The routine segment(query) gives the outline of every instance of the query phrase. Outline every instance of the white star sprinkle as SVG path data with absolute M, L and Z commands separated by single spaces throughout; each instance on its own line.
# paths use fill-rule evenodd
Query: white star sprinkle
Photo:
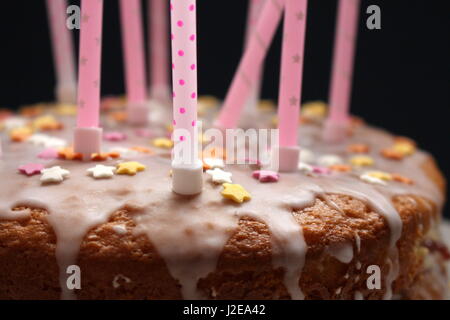
M 88 174 L 95 178 L 96 179 L 107 179 L 113 177 L 116 168 L 111 166 L 97 165 L 96 166 L 87 170 Z
M 388 184 L 387 183 L 381 179 L 377 178 L 366 173 L 366 174 L 361 175 L 360 178 L 362 181 L 373 184 L 382 185 L 384 186 Z
M 65 140 L 47 135 L 43 134 L 34 134 L 26 141 L 28 142 L 34 144 L 32 145 L 41 146 L 47 148 L 61 148 L 66 147 L 67 143 Z
M 311 164 L 315 162 L 315 156 L 313 152 L 311 150 L 302 148 L 301 150 L 300 159 L 302 163 Z
M 25 119 L 18 117 L 10 117 L 3 121 L 3 126 L 6 131 L 10 131 L 16 128 L 22 127 L 26 126 L 27 122 Z
M 220 169 L 220 168 L 216 168 L 213 170 L 207 170 L 206 173 L 210 175 L 213 182 L 217 184 L 230 183 L 232 183 L 231 176 L 232 178 L 232 173 L 227 172 Z
M 335 165 L 343 164 L 343 159 L 338 156 L 334 155 L 324 155 L 319 158 L 317 162 L 319 166 L 324 167 L 329 167 Z
M 71 174 L 68 170 L 63 169 L 59 166 L 54 166 L 54 167 L 42 170 L 41 173 L 42 174 L 40 180 L 43 183 L 59 183 L 61 182 Z
M 300 162 L 298 166 L 299 171 L 300 171 L 308 175 L 313 173 L 314 170 L 312 166 L 306 163 L 302 162 Z
M 218 168 L 223 169 L 225 166 L 223 159 L 217 158 L 204 158 L 203 161 L 206 165 L 212 169 Z

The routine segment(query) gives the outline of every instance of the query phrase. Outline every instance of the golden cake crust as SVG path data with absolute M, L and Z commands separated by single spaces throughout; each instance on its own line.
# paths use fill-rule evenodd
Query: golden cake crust
M 293 212 L 295 219 L 302 227 L 308 250 L 300 282 L 300 286 L 307 299 L 354 299 L 356 292 L 361 292 L 366 299 L 381 299 L 385 292 L 385 279 L 389 266 L 385 263 L 391 234 L 386 220 L 362 201 L 343 195 L 328 194 L 325 198 L 317 198 L 312 206 Z M 147 237 L 132 232 L 135 226 L 132 216 L 140 213 L 127 209 L 122 209 L 111 216 L 108 222 L 92 229 L 83 239 L 77 262 L 82 271 L 82 289 L 77 291 L 78 299 L 182 299 L 180 284 L 171 276 L 166 264 Z M 29 217 L 18 220 L 0 222 L 0 299 L 59 299 L 61 294 L 55 251 L 56 247 L 56 237 L 46 219 L 46 210 L 33 208 Z M 250 217 L 244 217 L 239 220 L 239 225 L 226 244 L 219 258 L 216 270 L 198 282 L 198 289 L 211 299 L 290 299 L 283 282 L 284 269 L 273 268 L 271 238 L 267 225 Z M 415 196 L 402 195 L 391 199 L 403 222 L 402 236 L 397 245 L 399 252 L 400 274 L 394 284 L 394 293 L 407 297 L 420 298 L 420 294 L 408 292 L 408 288 L 418 281 L 423 263 L 423 255 L 418 252 L 421 242 L 430 229 L 432 220 L 439 215 L 438 210 L 431 201 Z M 327 253 L 327 247 L 341 243 L 352 243 L 355 254 L 353 260 L 348 264 L 342 263 Z M 368 290 L 366 284 L 366 266 L 378 264 L 382 271 L 382 290 Z M 444 192 L 445 181 L 431 158 L 424 165 L 424 169 Z M 127 233 L 119 236 L 114 230 L 113 225 L 126 225 Z M 355 241 L 355 234 L 359 235 L 361 241 L 359 253 Z M 442 298 L 441 292 L 428 293 L 435 299 Z M 330 201 L 338 205 L 340 212 L 330 205 Z

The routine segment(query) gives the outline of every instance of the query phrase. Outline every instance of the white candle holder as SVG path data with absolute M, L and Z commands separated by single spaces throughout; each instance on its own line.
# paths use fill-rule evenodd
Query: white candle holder
M 58 84 L 55 89 L 55 92 L 56 98 L 59 103 L 66 104 L 74 104 L 74 106 L 77 102 L 77 87 L 76 83 L 72 83 L 68 84 Z
M 349 131 L 349 121 L 338 121 L 330 119 L 327 119 L 324 124 L 323 137 L 324 141 L 331 143 L 338 143 L 343 141 L 347 138 Z
M 75 128 L 74 135 L 74 152 L 82 154 L 84 161 L 90 161 L 92 154 L 101 152 L 101 145 L 103 132 L 103 128 L 97 128 L 91 127 L 93 128 Z
M 147 102 L 143 102 L 141 103 L 132 103 L 127 105 L 127 109 L 128 123 L 133 126 L 144 126 L 148 124 L 148 121 L 149 107 Z
M 275 147 L 272 151 L 272 166 L 274 170 L 281 172 L 294 172 L 298 170 L 298 165 L 300 158 L 300 148 L 296 146 L 294 147 Z
M 190 166 L 176 163 L 172 163 L 172 187 L 174 192 L 178 194 L 187 196 L 194 195 L 201 193 L 203 188 L 203 165 L 201 161 L 197 160 L 195 164 Z

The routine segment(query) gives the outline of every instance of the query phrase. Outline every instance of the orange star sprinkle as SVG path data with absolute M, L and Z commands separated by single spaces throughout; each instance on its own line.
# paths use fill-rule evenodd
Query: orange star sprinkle
M 61 159 L 72 161 L 73 160 L 83 160 L 83 157 L 81 153 L 75 153 L 72 147 L 68 147 L 66 148 L 62 148 L 58 150 L 58 157 Z
M 112 152 L 108 153 L 95 153 L 91 155 L 91 160 L 94 161 L 107 161 L 109 158 L 114 159 L 118 158 L 120 157 L 120 153 L 116 152 Z
M 351 153 L 360 153 L 364 154 L 369 152 L 370 150 L 369 146 L 365 144 L 357 143 L 359 144 L 352 144 L 347 147 L 347 151 Z
M 402 154 L 405 156 L 409 156 L 415 153 L 416 151 L 416 146 L 408 142 L 398 142 L 394 144 L 393 149 Z
M 388 148 L 381 150 L 381 155 L 386 158 L 388 159 L 395 160 L 401 160 L 405 158 L 404 154 L 392 148 Z
M 121 123 L 126 121 L 127 120 L 127 116 L 126 112 L 120 111 L 110 112 L 110 117 L 117 122 Z
M 40 115 L 44 112 L 45 108 L 44 104 L 35 104 L 37 105 L 26 106 L 21 108 L 20 110 L 20 114 L 25 117 L 29 117 L 30 118 L 35 117 Z
M 11 141 L 16 142 L 22 142 L 26 140 L 31 136 L 33 132 L 31 128 L 27 127 L 18 127 L 20 128 L 16 128 L 10 131 L 10 137 Z
M 150 154 L 154 154 L 154 153 L 151 149 L 144 147 L 138 146 L 136 146 L 129 149 L 136 151 L 140 153 Z
M 333 171 L 340 172 L 344 173 L 353 171 L 352 170 L 352 167 L 348 165 L 344 165 L 338 164 L 337 165 L 333 165 L 328 168 L 332 170 Z
M 413 185 L 414 183 L 415 182 L 411 179 L 406 177 L 399 174 L 395 174 L 395 173 L 391 175 L 393 180 L 397 182 L 403 183 L 409 185 Z

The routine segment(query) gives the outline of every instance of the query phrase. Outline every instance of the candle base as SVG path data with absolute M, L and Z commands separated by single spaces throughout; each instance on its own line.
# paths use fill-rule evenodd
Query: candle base
M 150 88 L 150 96 L 152 100 L 155 100 L 162 104 L 163 104 L 167 103 L 171 101 L 170 90 L 170 88 L 166 86 L 154 86 Z
M 329 119 L 325 121 L 323 133 L 323 138 L 325 142 L 334 143 L 338 143 L 344 141 L 348 135 L 349 131 L 349 122 L 347 121 L 338 121 Z
M 77 102 L 77 86 L 75 83 L 73 84 L 57 85 L 55 89 L 55 93 L 57 101 L 62 104 L 76 104 Z
M 174 192 L 178 194 L 187 196 L 194 195 L 201 193 L 203 188 L 203 164 L 199 159 L 194 166 L 185 166 L 177 164 L 172 164 L 172 187 Z
M 149 120 L 149 108 L 147 103 L 143 102 L 144 103 L 138 103 L 128 104 L 127 109 L 128 122 L 130 125 L 137 126 L 144 126 L 148 124 Z
M 272 162 L 271 166 L 274 171 L 285 172 L 294 172 L 298 170 L 298 166 L 300 158 L 300 147 L 277 147 L 272 150 Z
M 101 152 L 101 146 L 103 130 L 100 128 L 75 128 L 74 135 L 74 152 L 82 154 L 84 161 L 90 161 L 92 154 Z

